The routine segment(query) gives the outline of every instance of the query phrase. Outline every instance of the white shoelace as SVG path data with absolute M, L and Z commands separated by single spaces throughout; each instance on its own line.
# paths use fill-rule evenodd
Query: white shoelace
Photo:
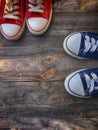
M 86 54 L 89 50 L 92 54 L 97 48 L 98 46 L 98 40 L 97 40 L 93 38 L 88 37 L 90 36 L 85 36 L 85 47 L 84 51 Z
M 90 74 L 92 78 L 90 78 L 90 77 L 86 72 L 84 75 L 85 79 L 87 84 L 88 92 L 92 93 L 94 90 L 98 90 L 98 86 L 95 87 L 94 84 L 95 86 L 95 82 L 98 83 L 98 76 L 94 73 L 93 72 Z
M 7 11 L 8 12 L 4 14 L 4 18 L 13 19 L 18 19 L 20 18 L 16 15 L 20 14 L 20 12 L 16 11 L 15 10 L 19 9 L 19 5 L 18 7 L 17 5 L 19 1 L 20 0 L 13 0 L 12 7 L 13 5 L 13 9 L 10 13 L 10 11 Z M 6 8 L 4 9 L 6 10 Z M 14 4 L 15 4 L 15 5 L 14 6 Z
M 27 11 L 32 12 L 39 12 L 43 13 L 44 11 L 44 5 L 42 4 L 43 2 L 43 0 L 29 0 L 30 3 L 28 4 L 29 10 Z

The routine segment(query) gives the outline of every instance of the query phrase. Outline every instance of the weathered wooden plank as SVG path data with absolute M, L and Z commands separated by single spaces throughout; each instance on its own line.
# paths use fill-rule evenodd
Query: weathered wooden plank
M 98 60 L 80 60 L 73 58 L 69 56 L 61 49 L 55 47 L 55 48 L 47 48 L 41 49 L 40 47 L 37 51 L 37 48 L 34 53 L 33 50 L 33 48 L 28 48 L 28 50 L 27 52 L 25 51 L 27 48 L 24 48 L 24 53 L 26 52 L 26 54 L 20 54 L 17 50 L 17 54 L 12 51 L 12 53 L 8 53 L 9 51 L 5 54 L 7 54 L 6 57 L 8 58 L 5 58 L 5 56 L 2 56 L 0 60 L 0 81 L 50 81 L 61 80 L 65 78 L 68 74 L 76 70 L 84 68 L 97 68 L 98 66 Z M 22 49 L 18 50 L 21 52 Z M 10 47 L 9 49 L 11 51 Z M 21 55 L 19 56 L 18 54 L 19 54 Z
M 66 129 L 71 130 L 97 130 L 98 126 L 97 128 L 97 123 L 92 121 L 92 120 L 84 118 L 81 121 L 81 119 L 76 117 L 69 119 L 66 120 L 66 119 L 59 120 L 59 119 L 39 118 L 20 118 L 20 120 L 19 120 L 18 116 L 15 121 L 15 119 L 8 119 L 12 121 L 8 126 L 7 129 L 4 129 L 5 127 L 2 128 L 2 125 L 1 128 L 3 129 L 0 129 L 1 130 L 68 130 Z
M 51 22 L 51 25 L 48 30 L 44 35 L 40 36 L 36 36 L 32 35 L 26 27 L 26 29 L 23 35 L 18 41 L 14 41 L 14 42 L 6 40 L 3 36 L 0 36 L 0 49 L 3 46 L 16 46 L 32 46 L 38 48 L 43 46 L 47 46 L 48 49 L 48 46 L 53 46 L 62 47 L 62 43 L 65 37 L 69 34 L 76 31 L 91 31 L 98 32 L 98 13 L 60 13 L 58 12 L 53 14 L 53 18 Z M 23 51 L 22 49 L 22 51 L 21 54 Z
M 98 121 L 98 105 L 97 98 L 82 100 L 84 99 L 78 99 L 67 94 L 64 88 L 63 82 L 13 82 L 7 83 L 0 83 L 0 127 L 11 127 L 15 126 L 15 127 L 28 129 L 33 130 L 41 129 L 38 125 L 42 125 L 44 130 L 44 126 L 48 130 L 47 126 L 48 127 L 52 128 L 51 123 L 55 125 L 54 128 L 58 128 L 58 130 L 62 130 L 66 128 L 70 128 L 70 130 L 76 129 L 77 130 L 80 128 L 82 130 L 95 130 L 95 126 L 97 125 Z M 44 125 L 47 124 L 48 126 Z
M 98 115 L 98 105 L 97 98 L 87 99 L 81 99 L 68 95 L 64 88 L 63 82 L 62 81 L 60 82 L 10 82 L 0 83 L 0 106 L 1 118 L 3 115 L 12 115 L 32 117 L 40 116 L 41 118 L 41 115 L 46 117 L 63 119 L 63 118 L 69 116 L 67 117 L 75 116 L 80 117 L 82 113 L 83 118 L 84 117 L 90 117 L 90 118 Z M 31 116 L 30 114 L 31 112 Z
M 12 121 L 7 127 L 2 127 L 2 125 L 0 130 L 68 130 L 66 129 L 71 130 L 97 130 L 98 126 L 97 128 L 97 123 L 89 119 L 83 118 L 81 121 L 81 119 L 76 117 L 69 119 L 65 120 L 67 119 L 58 120 L 60 119 L 40 118 L 20 118 L 20 120 L 19 120 L 18 116 L 16 120 L 14 119 L 8 119 Z M 4 129 L 5 128 L 7 129 Z
M 55 13 L 56 12 L 90 12 L 90 11 L 94 12 L 98 12 L 98 1 L 96 0 L 53 0 L 53 5 Z
M 73 97 L 74 96 L 71 96 L 65 91 L 63 82 L 61 81 L 59 82 L 4 82 L 0 82 L 0 104 L 3 104 L 0 106 L 1 110 L 4 106 L 5 109 L 7 106 L 16 107 L 18 107 L 18 105 L 22 105 L 21 108 L 24 104 L 24 106 L 28 105 L 27 106 L 31 104 L 32 105 L 37 106 L 35 105 L 39 105 L 39 107 L 50 106 L 54 107 L 55 108 L 57 106 L 71 106 L 72 103 L 72 106 L 78 106 L 80 104 L 84 104 L 84 106 L 82 105 L 79 109 L 85 108 L 89 109 L 93 107 L 97 108 L 98 105 L 97 98 L 85 99 L 85 100 Z M 65 111 L 68 111 L 72 109 L 77 109 L 75 108 L 70 107 L 70 109 L 66 109 Z M 73 115 L 78 115 L 78 113 L 73 113 Z M 97 109 L 92 109 L 92 111 L 96 110 Z M 71 113 L 69 114 L 70 116 L 71 114 Z M 68 113 L 66 114 L 68 115 Z M 86 102 L 87 101 L 89 102 Z M 97 112 L 98 114 L 98 111 Z

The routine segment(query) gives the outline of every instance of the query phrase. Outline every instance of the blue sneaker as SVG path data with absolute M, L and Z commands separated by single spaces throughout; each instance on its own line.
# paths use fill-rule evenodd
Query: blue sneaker
M 84 98 L 88 98 L 96 96 L 98 96 L 98 68 L 96 69 L 87 69 L 79 70 L 70 74 L 65 80 L 64 84 L 65 86 L 66 91 L 72 95 L 77 97 Z
M 91 32 L 76 32 L 78 33 L 74 33 L 67 36 L 64 41 L 63 46 L 63 47 L 66 52 L 67 53 L 72 56 L 80 59 L 95 58 L 95 59 L 98 58 L 98 34 Z

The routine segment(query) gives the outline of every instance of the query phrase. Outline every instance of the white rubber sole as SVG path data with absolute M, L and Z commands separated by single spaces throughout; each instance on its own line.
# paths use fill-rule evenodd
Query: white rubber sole
M 71 52 L 67 47 L 67 41 L 69 38 L 70 37 L 75 34 L 80 32 L 75 32 L 77 33 L 73 33 L 67 36 L 64 41 L 63 43 L 63 47 L 66 53 L 71 56 L 78 59 L 86 59 L 88 58 L 83 58 L 76 55 Z
M 25 19 L 24 22 L 23 26 L 19 32 L 14 38 L 14 36 L 12 37 L 6 36 L 3 31 L 1 28 L 1 31 L 2 35 L 8 40 L 14 41 L 19 39 L 22 35 L 24 31 L 25 27 Z
M 76 74 L 81 71 L 87 70 L 85 69 L 81 69 L 79 70 L 74 72 L 68 75 L 64 82 L 64 86 L 67 92 L 72 95 L 76 97 L 83 98 L 92 98 L 88 96 L 81 96 L 80 94 L 80 96 L 71 92 L 69 88 L 69 80 Z M 77 87 L 77 89 L 78 89 L 78 88 Z
M 43 30 L 39 31 L 33 31 L 28 24 L 28 22 L 26 20 L 27 26 L 30 32 L 34 35 L 41 35 L 45 33 L 49 27 L 52 17 L 52 10 L 51 8 L 51 12 L 49 20 L 46 26 Z

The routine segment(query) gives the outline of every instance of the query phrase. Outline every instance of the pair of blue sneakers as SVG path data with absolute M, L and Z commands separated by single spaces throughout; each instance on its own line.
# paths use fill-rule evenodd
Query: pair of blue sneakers
M 96 96 L 98 96 L 98 68 L 95 68 L 91 69 L 84 69 L 76 71 L 70 74 L 65 80 L 64 84 L 67 91 L 69 93 L 74 96 L 82 98 L 88 98 Z M 76 58 L 81 59 L 98 59 L 98 34 L 91 32 L 79 32 L 68 35 L 65 39 L 63 45 L 63 47 L 66 53 Z

